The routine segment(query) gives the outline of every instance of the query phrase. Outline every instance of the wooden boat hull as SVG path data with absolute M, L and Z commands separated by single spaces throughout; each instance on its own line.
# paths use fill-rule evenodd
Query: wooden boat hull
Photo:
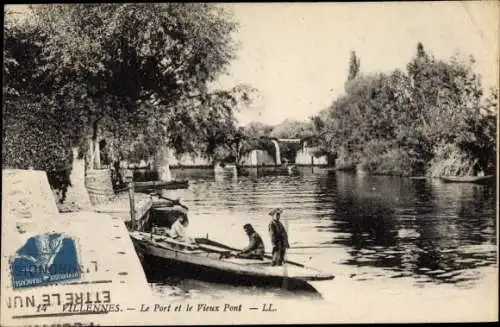
M 296 290 L 312 292 L 318 292 L 308 282 L 292 278 L 288 278 L 268 276 L 264 278 L 253 275 L 240 274 L 229 271 L 218 269 L 214 267 L 202 265 L 169 258 L 159 257 L 146 253 L 142 255 L 143 257 L 143 263 L 146 275 L 151 282 L 162 282 L 166 276 L 186 278 L 221 284 L 232 285 L 270 287 L 275 287 L 290 290 Z
M 490 175 L 486 176 L 442 176 L 440 177 L 442 181 L 449 183 L 487 183 L 492 182 L 494 181 L 494 177 L 493 175 Z
M 157 190 L 162 190 L 181 189 L 185 189 L 189 187 L 189 181 L 151 181 L 147 182 L 135 182 L 134 185 L 136 192 L 151 192 Z
M 324 274 L 311 268 L 305 267 L 299 264 L 289 262 L 282 266 L 271 266 L 270 259 L 258 260 L 233 258 L 223 258 L 221 254 L 225 251 L 221 247 L 220 251 L 210 252 L 194 248 L 188 249 L 169 245 L 149 239 L 147 233 L 132 232 L 131 236 L 137 250 L 144 261 L 146 274 L 154 279 L 160 278 L 164 274 L 186 277 L 219 283 L 239 285 L 270 286 L 285 288 L 289 290 L 297 290 L 316 291 L 307 281 L 312 280 L 334 279 L 334 275 Z

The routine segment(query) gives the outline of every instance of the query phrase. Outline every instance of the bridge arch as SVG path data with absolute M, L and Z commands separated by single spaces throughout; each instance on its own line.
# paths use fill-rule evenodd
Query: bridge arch
M 284 153 L 281 145 L 279 144 L 287 143 L 291 143 L 300 144 L 302 151 L 305 151 L 308 145 L 309 145 L 318 137 L 314 136 L 310 136 L 299 138 L 280 138 L 269 136 L 261 136 L 259 137 L 251 137 L 251 139 L 258 140 L 258 139 L 263 140 L 267 142 L 272 142 L 274 149 L 274 157 L 275 165 L 281 165 L 283 161 L 283 157 Z M 272 148 L 256 148 L 253 150 L 261 150 L 272 151 Z M 297 149 L 297 153 L 301 150 Z
M 279 144 L 277 140 L 275 139 L 270 139 L 273 144 L 274 144 L 275 148 L 275 164 L 277 165 L 281 165 L 281 156 Z
M 288 138 L 266 137 L 261 137 L 264 139 L 268 139 L 273 142 L 273 143 L 275 147 L 275 159 L 276 165 L 281 165 L 282 161 L 282 152 L 280 148 L 279 143 L 291 143 L 300 144 L 304 151 L 307 146 L 309 144 L 307 143 L 317 138 L 314 136 L 307 136 L 309 137 L 295 138 Z

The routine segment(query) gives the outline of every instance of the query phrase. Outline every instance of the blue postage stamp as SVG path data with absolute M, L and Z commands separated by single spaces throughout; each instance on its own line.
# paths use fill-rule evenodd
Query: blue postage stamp
M 12 284 L 14 289 L 20 288 L 41 286 L 69 280 L 73 280 L 80 279 L 81 274 L 76 245 L 74 239 L 60 233 L 44 233 L 29 238 L 23 246 L 17 250 L 15 255 L 10 261 L 10 266 L 12 278 Z

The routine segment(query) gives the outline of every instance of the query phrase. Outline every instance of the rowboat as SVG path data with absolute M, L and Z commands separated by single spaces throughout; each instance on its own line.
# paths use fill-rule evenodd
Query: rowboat
M 137 192 L 150 192 L 156 190 L 180 189 L 186 189 L 189 185 L 189 181 L 185 180 L 180 181 L 156 181 L 138 182 L 134 182 L 134 187 Z
M 264 260 L 240 258 L 230 255 L 231 251 L 238 251 L 236 249 L 207 238 L 196 238 L 193 244 L 177 241 L 167 236 L 137 231 L 132 231 L 130 235 L 137 252 L 143 260 L 147 274 L 157 275 L 162 273 L 219 283 L 238 285 L 250 285 L 254 286 L 263 285 L 280 287 L 292 290 L 301 290 L 316 291 L 307 281 L 332 280 L 334 276 L 292 261 L 287 261 L 281 266 L 272 266 L 271 256 L 266 255 Z
M 452 183 L 450 182 L 457 183 L 485 183 L 489 182 L 494 181 L 494 176 L 492 175 L 489 175 L 485 176 L 443 176 L 439 177 L 445 182 Z

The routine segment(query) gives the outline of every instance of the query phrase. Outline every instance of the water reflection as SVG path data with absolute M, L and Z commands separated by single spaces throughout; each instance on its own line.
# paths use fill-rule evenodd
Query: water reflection
M 453 283 L 469 280 L 474 274 L 469 270 L 480 267 L 494 264 L 496 260 L 495 217 L 495 197 L 493 188 L 479 185 L 443 184 L 438 181 L 415 180 L 387 177 L 359 176 L 338 173 L 327 177 L 327 183 L 319 183 L 319 193 L 332 192 L 336 195 L 333 200 L 338 210 L 330 218 L 336 223 L 332 231 L 346 235 L 343 239 L 335 238 L 332 242 L 346 246 L 351 256 L 345 263 L 350 265 L 380 267 L 402 273 L 393 277 L 410 275 L 422 282 L 446 282 Z M 478 245 L 472 249 L 470 245 Z
M 240 230 L 243 223 L 250 222 L 263 237 L 267 249 L 271 248 L 267 227 L 270 209 L 279 206 L 285 208 L 284 219 L 289 230 L 291 246 L 290 252 L 296 260 L 308 263 L 311 258 L 321 257 L 319 269 L 338 269 L 338 265 L 363 270 L 374 279 L 379 278 L 381 268 L 387 278 L 410 277 L 417 283 L 458 283 L 474 281 L 478 276 L 476 269 L 483 266 L 496 265 L 496 199 L 495 188 L 488 185 L 448 184 L 435 180 L 415 180 L 397 177 L 363 176 L 301 167 L 301 174 L 297 176 L 256 174 L 245 176 L 215 178 L 213 170 L 195 170 L 171 171 L 175 178 L 187 178 L 191 180 L 190 189 L 175 191 L 190 208 L 193 232 L 203 235 L 208 232 L 216 239 L 236 247 L 246 246 L 246 239 Z

